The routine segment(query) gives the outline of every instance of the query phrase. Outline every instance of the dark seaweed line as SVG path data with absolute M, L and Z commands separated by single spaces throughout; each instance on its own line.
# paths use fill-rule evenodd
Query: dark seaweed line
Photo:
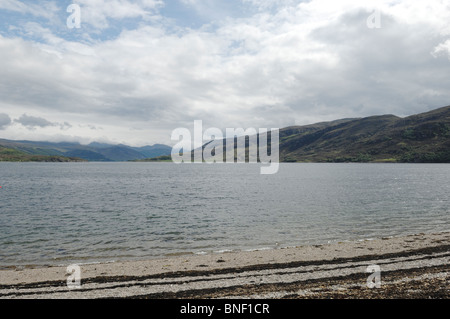
M 175 292 L 166 292 L 131 296 L 123 298 L 99 298 L 102 299 L 184 299 L 191 298 L 202 299 L 209 298 L 213 295 L 223 295 L 223 296 L 236 294 L 236 290 L 240 290 L 239 295 L 243 296 L 252 294 L 256 290 L 262 290 L 281 291 L 285 290 L 289 287 L 295 287 L 299 285 L 324 285 L 329 286 L 331 282 L 343 282 L 352 280 L 364 284 L 366 284 L 367 274 L 359 273 L 355 273 L 353 274 L 321 278 L 302 280 L 286 283 L 266 283 L 254 285 L 248 284 L 232 286 L 220 288 L 214 288 L 194 289 Z M 438 265 L 440 266 L 421 267 L 406 269 L 401 269 L 383 272 L 383 278 L 390 276 L 401 276 L 406 277 L 417 272 L 433 271 L 440 270 L 448 271 L 448 266 Z M 242 294 L 243 290 L 248 292 Z
M 84 279 L 85 283 L 123 282 L 132 281 L 142 281 L 150 279 L 177 278 L 189 276 L 193 277 L 198 276 L 207 276 L 219 274 L 237 273 L 241 273 L 249 271 L 267 270 L 285 268 L 295 268 L 305 266 L 319 266 L 352 262 L 361 262 L 375 260 L 409 257 L 422 258 L 426 259 L 432 257 L 433 253 L 450 252 L 450 245 L 441 245 L 432 247 L 425 248 L 395 253 L 391 253 L 379 255 L 367 255 L 345 258 L 335 258 L 331 260 L 302 261 L 283 263 L 272 263 L 230 268 L 216 269 L 202 271 L 198 270 L 170 272 L 143 276 L 101 276 Z M 7 285 L 0 285 L 0 289 L 21 289 L 32 288 L 55 287 L 60 287 L 66 285 L 65 281 L 47 281 L 35 283 Z M 417 257 L 417 255 L 425 255 L 425 257 Z
M 141 286 L 142 287 L 160 285 L 158 286 L 171 285 L 177 285 L 187 283 L 191 283 L 203 281 L 208 282 L 232 279 L 236 276 L 232 276 L 217 278 L 211 278 L 191 279 L 178 281 L 156 282 L 147 283 L 139 282 L 134 282 L 136 281 L 143 281 L 149 278 L 142 279 L 147 276 L 142 277 L 126 277 L 131 278 L 124 283 L 105 287 L 84 288 L 78 291 L 86 292 L 95 290 L 98 291 Z M 312 273 L 316 271 L 330 271 L 344 269 L 349 269 L 361 267 L 361 265 L 349 265 L 345 266 L 340 266 L 324 269 L 305 270 L 305 271 L 300 270 L 295 272 L 283 271 L 278 271 L 271 274 L 272 275 L 301 274 L 308 273 Z M 63 291 L 42 291 L 20 292 L 11 292 L 3 294 L 0 294 L 0 297 L 15 296 L 38 295 L 42 295 L 56 293 L 70 293 L 70 290 L 65 290 Z M 438 256 L 428 255 L 407 259 L 400 261 L 376 261 L 377 265 L 390 264 L 394 264 L 399 262 L 403 262 L 425 260 L 429 260 L 435 257 L 445 257 L 450 256 L 450 253 L 446 253 Z M 114 280 L 105 280 L 107 277 L 100 277 L 88 282 L 91 283 L 114 283 Z M 264 274 L 250 274 L 240 277 L 243 279 L 267 276 Z M 64 282 L 58 282 L 57 288 L 58 287 L 66 286 Z M 32 287 L 35 288 L 48 288 L 53 286 L 44 286 Z M 184 277 L 189 277 L 188 272 L 184 272 Z M 203 271 L 203 273 L 209 277 L 211 277 L 209 273 Z M 278 268 L 279 270 L 288 269 L 291 267 Z M 157 275 L 157 278 L 164 278 L 164 276 Z M 331 264 L 329 263 L 323 263 L 321 266 Z M 256 269 L 255 271 L 260 271 L 265 269 Z M 110 277 L 107 279 L 113 279 L 116 277 Z M 117 278 L 123 279 L 121 276 Z M 122 280 L 116 282 L 123 282 Z M 18 288 L 16 285 L 14 289 Z M 246 270 L 249 272 L 252 270 Z M 130 281 L 134 281 L 131 284 Z

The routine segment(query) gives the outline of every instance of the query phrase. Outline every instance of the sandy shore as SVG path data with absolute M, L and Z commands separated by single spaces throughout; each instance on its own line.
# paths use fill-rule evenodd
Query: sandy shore
M 12 269 L 0 271 L 0 298 L 43 298 L 47 299 L 62 298 L 149 298 L 153 299 L 204 298 L 349 298 L 449 298 L 450 260 L 450 231 L 436 234 L 423 234 L 350 242 L 341 242 L 332 244 L 246 252 L 234 252 L 219 254 L 182 256 L 153 260 L 81 265 L 81 287 L 77 289 L 68 289 L 66 267 L 55 267 L 28 269 Z M 367 278 L 372 275 L 366 271 L 369 265 L 379 265 L 381 282 L 379 288 L 367 288 Z

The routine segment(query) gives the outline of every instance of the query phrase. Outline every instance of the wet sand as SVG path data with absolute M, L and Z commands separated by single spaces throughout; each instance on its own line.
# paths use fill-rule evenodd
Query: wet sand
M 450 298 L 450 231 L 434 234 L 422 234 L 310 246 L 302 246 L 271 250 L 233 252 L 218 254 L 177 256 L 152 260 L 80 265 L 81 275 L 81 287 L 74 289 L 68 288 L 66 267 L 22 268 L 0 270 L 0 298 L 26 299 L 119 298 L 177 299 L 234 298 L 276 299 L 287 298 L 379 298 L 383 299 L 394 298 L 445 298 Z M 372 275 L 367 268 L 372 265 L 379 266 L 381 282 L 379 288 L 368 288 L 368 277 Z

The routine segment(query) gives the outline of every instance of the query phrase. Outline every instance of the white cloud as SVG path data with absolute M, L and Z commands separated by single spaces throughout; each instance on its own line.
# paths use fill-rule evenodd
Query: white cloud
M 30 14 L 36 17 L 40 17 L 48 19 L 54 19 L 59 9 L 55 1 L 41 1 L 32 3 L 16 0 L 0 0 L 0 9 L 5 10 L 17 12 L 24 14 Z
M 243 0 L 244 3 L 249 3 L 254 6 L 258 8 L 260 10 L 266 10 L 275 8 L 286 7 L 290 7 L 295 6 L 298 1 L 292 0 Z
M 74 0 L 74 3 L 80 5 L 81 11 L 81 17 L 82 23 L 86 23 L 96 28 L 106 28 L 110 26 L 109 19 L 119 20 L 129 18 L 143 18 L 145 19 L 150 17 L 156 12 L 154 11 L 163 5 L 163 1 L 157 0 L 136 0 L 132 1 L 118 0 Z
M 48 134 L 63 130 L 67 135 L 88 138 L 107 138 L 138 144 L 169 141 L 171 129 L 192 124 L 194 118 L 203 120 L 205 126 L 226 127 L 279 127 L 339 118 L 388 113 L 406 115 L 449 104 L 450 49 L 448 27 L 450 12 L 447 1 L 420 2 L 384 0 L 367 2 L 345 0 L 273 1 L 253 3 L 258 9 L 251 16 L 224 19 L 213 28 L 207 26 L 191 29 L 168 25 L 164 17 L 158 17 L 150 23 L 143 23 L 108 40 L 73 40 L 35 22 L 28 22 L 22 29 L 36 41 L 0 36 L 0 112 L 6 112 L 7 106 L 14 105 L 23 113 L 35 114 L 54 123 L 69 123 L 44 128 Z M 82 6 L 82 21 L 100 29 L 110 27 L 112 19 L 136 18 L 144 20 L 155 17 L 163 3 L 159 1 L 80 1 L 74 1 Z M 375 8 L 381 12 L 381 29 L 369 29 L 365 21 Z M 189 5 L 213 9 L 216 1 L 206 3 L 190 0 Z M 10 125 L 5 132 L 17 130 L 19 125 Z M 89 128 L 87 124 L 102 127 L 102 131 Z
M 450 60 L 450 39 L 449 39 L 442 43 L 441 43 L 435 47 L 432 53 L 434 57 L 437 57 L 442 54 L 447 54 Z

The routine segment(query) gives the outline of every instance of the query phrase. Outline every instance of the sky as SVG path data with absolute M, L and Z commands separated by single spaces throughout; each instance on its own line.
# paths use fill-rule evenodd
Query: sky
M 122 143 L 134 146 L 151 145 L 157 143 L 172 145 L 171 134 L 177 128 L 193 129 L 194 120 L 203 120 L 203 128 L 279 128 L 347 118 L 386 114 L 406 116 L 450 105 L 450 0 L 376 0 L 372 1 L 344 0 L 106 0 L 35 1 L 0 0 L 0 138 L 19 140 L 64 141 L 86 144 L 91 142 Z

